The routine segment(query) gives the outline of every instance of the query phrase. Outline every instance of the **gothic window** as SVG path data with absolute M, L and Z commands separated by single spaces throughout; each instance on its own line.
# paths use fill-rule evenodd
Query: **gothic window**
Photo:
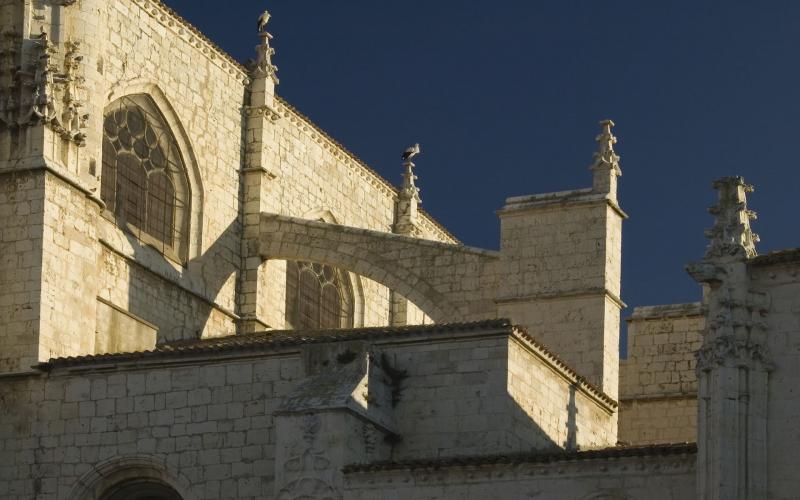
M 189 186 L 185 165 L 174 136 L 152 98 L 144 94 L 136 94 L 120 98 L 109 105 L 105 112 L 102 154 L 102 172 L 101 197 L 117 224 L 136 235 L 141 241 L 178 260 L 186 260 L 189 217 Z
M 351 328 L 353 324 L 353 292 L 349 277 L 346 272 L 328 266 L 315 263 L 295 261 L 287 261 L 286 302 L 286 317 L 290 327 L 297 329 L 322 329 Z

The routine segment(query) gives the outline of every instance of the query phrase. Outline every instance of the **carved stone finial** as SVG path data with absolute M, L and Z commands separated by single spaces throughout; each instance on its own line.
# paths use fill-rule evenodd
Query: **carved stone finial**
M 749 221 L 756 218 L 756 213 L 747 209 L 746 192 L 753 192 L 753 186 L 745 184 L 744 179 L 739 176 L 723 177 L 713 183 L 713 187 L 718 190 L 718 204 L 709 208 L 709 212 L 716 217 L 714 226 L 706 231 L 705 235 L 710 241 L 705 255 L 706 259 L 727 256 L 742 256 L 749 258 L 756 256 L 755 243 L 759 241 L 759 236 L 752 232 Z
M 617 190 L 617 177 L 622 175 L 619 163 L 620 157 L 614 152 L 614 145 L 618 140 L 612 133 L 612 128 L 615 124 L 610 120 L 604 120 L 599 122 L 601 126 L 601 132 L 595 139 L 598 145 L 598 150 L 593 154 L 594 161 L 590 169 L 593 173 L 593 191 L 605 195 L 611 200 L 616 202 Z
M 601 133 L 597 136 L 595 140 L 598 144 L 598 150 L 593 154 L 594 162 L 591 168 L 592 170 L 599 169 L 613 169 L 617 175 L 621 175 L 621 170 L 619 164 L 620 157 L 615 153 L 614 149 L 617 139 L 612 132 L 612 127 L 615 125 L 613 121 L 607 119 L 599 122 L 601 126 Z
M 268 11 L 264 11 L 257 21 L 258 32 L 261 42 L 256 48 L 257 57 L 252 65 L 253 78 L 266 77 L 271 78 L 275 84 L 279 83 L 277 76 L 278 68 L 272 62 L 272 57 L 275 53 L 275 49 L 269 44 L 273 36 L 265 30 L 271 16 Z

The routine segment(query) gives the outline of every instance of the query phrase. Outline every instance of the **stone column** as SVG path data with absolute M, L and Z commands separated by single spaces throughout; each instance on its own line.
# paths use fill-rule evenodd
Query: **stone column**
M 704 260 L 686 267 L 691 276 L 706 287 L 705 301 L 707 324 L 701 349 L 696 353 L 699 388 L 697 485 L 699 498 L 706 500 L 754 500 L 767 498 L 767 409 L 769 373 L 772 367 L 766 341 L 766 329 L 763 318 L 769 308 L 769 295 L 751 292 L 747 261 L 756 255 L 755 247 L 758 237 L 751 232 L 749 220 L 756 215 L 747 209 L 745 194 L 753 188 L 745 184 L 741 177 L 726 177 L 715 182 L 714 186 L 719 192 L 719 202 L 709 210 L 716 218 L 715 225 L 705 233 L 711 239 Z
M 278 82 L 277 69 L 272 63 L 271 57 L 276 51 L 269 45 L 273 35 L 263 31 L 258 34 L 262 42 L 256 47 L 258 56 L 251 70 L 251 81 L 249 91 L 249 103 L 245 108 L 246 118 L 246 155 L 242 175 L 244 198 L 244 250 L 239 305 L 240 322 L 239 331 L 243 333 L 267 330 L 269 327 L 261 317 L 258 305 L 266 300 L 262 279 L 264 271 L 263 261 L 258 250 L 260 213 L 267 211 L 266 206 L 276 175 L 277 153 L 268 146 L 273 143 L 274 125 L 279 118 L 275 105 L 274 89 Z M 265 12 L 265 22 L 270 18 Z

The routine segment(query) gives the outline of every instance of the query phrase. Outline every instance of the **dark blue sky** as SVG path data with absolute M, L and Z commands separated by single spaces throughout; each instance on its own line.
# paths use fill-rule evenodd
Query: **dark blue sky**
M 702 256 L 706 243 L 702 231 L 713 223 L 705 209 L 715 202 L 711 182 L 722 175 L 742 175 L 757 188 L 748 201 L 759 216 L 753 227 L 761 236 L 760 253 L 799 245 L 800 181 L 796 135 L 800 129 L 800 1 L 559 1 L 555 2 L 440 0 L 275 0 L 271 1 L 165 0 L 240 62 L 251 57 L 257 40 L 254 22 L 265 7 L 269 9 L 282 95 L 389 180 L 400 183 L 399 152 L 417 140 L 424 150 L 417 164 L 423 206 L 468 245 L 497 249 L 500 228 L 494 212 L 510 196 L 584 187 L 591 184 L 589 165 L 600 118 L 615 119 L 623 176 L 620 180 L 621 205 L 630 215 L 623 236 L 623 299 L 631 306 L 699 300 L 699 289 L 683 270 L 685 264 Z

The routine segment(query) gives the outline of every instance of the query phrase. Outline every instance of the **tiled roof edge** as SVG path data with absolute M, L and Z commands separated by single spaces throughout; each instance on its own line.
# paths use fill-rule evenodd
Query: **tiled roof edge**
M 342 470 L 346 474 L 406 470 L 431 469 L 438 469 L 454 467 L 529 464 L 561 463 L 575 461 L 630 458 L 685 455 L 695 454 L 697 450 L 697 443 L 676 443 L 640 446 L 621 446 L 592 450 L 568 452 L 563 451 L 536 453 L 523 453 L 503 455 L 469 456 L 446 458 L 413 460 L 393 462 L 377 462 L 366 464 L 354 464 L 346 465 Z
M 791 249 L 786 249 L 772 252 L 754 257 L 748 261 L 751 264 L 757 266 L 764 266 L 776 264 L 785 264 L 800 263 L 800 248 L 795 248 Z
M 276 330 L 256 333 L 169 343 L 160 345 L 153 350 L 134 352 L 104 354 L 54 358 L 38 365 L 38 369 L 47 370 L 57 367 L 73 366 L 98 363 L 109 363 L 192 355 L 200 355 L 211 352 L 230 352 L 252 348 L 271 349 L 308 344 L 341 341 L 352 341 L 393 337 L 401 335 L 420 335 L 451 332 L 473 332 L 477 330 L 486 330 L 511 329 L 511 322 L 505 318 L 462 323 L 441 323 L 429 325 L 417 325 L 398 327 L 375 327 L 348 329 L 305 331 L 287 330 Z

